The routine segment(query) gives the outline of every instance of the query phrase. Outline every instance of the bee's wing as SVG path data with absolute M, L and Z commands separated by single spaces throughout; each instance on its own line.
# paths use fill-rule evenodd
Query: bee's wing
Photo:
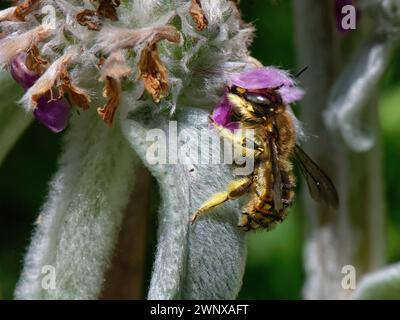
M 314 200 L 323 202 L 335 210 L 338 207 L 339 203 L 338 195 L 335 187 L 331 180 L 313 160 L 296 144 L 295 151 L 295 155 L 299 162 L 301 171 L 305 178 L 311 195 Z
M 273 196 L 274 206 L 275 210 L 280 211 L 282 208 L 282 180 L 281 175 L 278 164 L 277 157 L 277 148 L 274 140 L 272 136 L 268 136 L 268 143 L 269 155 L 271 163 L 273 176 L 274 177 L 273 186 L 272 191 L 273 189 Z

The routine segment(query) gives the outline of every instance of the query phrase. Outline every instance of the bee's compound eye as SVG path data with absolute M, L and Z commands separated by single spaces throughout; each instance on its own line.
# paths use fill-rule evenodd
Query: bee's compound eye
M 249 92 L 244 94 L 244 98 L 250 102 L 255 103 L 261 105 L 269 105 L 271 102 L 265 95 L 257 93 L 253 93 Z
M 238 93 L 237 92 L 237 86 L 236 85 L 232 85 L 229 89 L 230 92 L 234 94 Z

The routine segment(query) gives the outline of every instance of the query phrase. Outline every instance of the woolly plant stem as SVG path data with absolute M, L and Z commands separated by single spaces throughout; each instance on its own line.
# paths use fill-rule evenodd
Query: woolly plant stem
M 48 198 L 41 211 L 32 241 L 25 259 L 25 265 L 15 293 L 16 299 L 96 299 L 101 291 L 105 272 L 110 263 L 115 241 L 121 224 L 123 210 L 127 204 L 134 179 L 134 170 L 135 158 L 134 154 L 123 138 L 118 127 L 111 129 L 97 120 L 96 114 L 84 112 L 81 116 L 75 115 L 72 120 L 72 127 L 66 136 L 65 151 L 60 158 L 58 171 L 50 184 Z M 44 275 L 42 273 L 44 265 L 53 267 L 56 275 L 54 288 L 43 287 Z
M 101 299 L 144 299 L 144 293 L 143 287 L 146 273 L 146 266 L 148 231 L 148 227 L 150 218 L 149 213 L 151 206 L 152 181 L 150 174 L 141 163 L 136 169 L 136 179 L 133 191 L 130 197 L 130 201 L 125 211 L 121 229 L 118 238 L 118 242 L 115 248 L 112 262 L 110 270 L 106 273 L 104 287 L 101 295 Z
M 196 151 L 201 150 L 210 158 L 221 152 L 214 143 L 209 149 L 204 144 L 213 137 L 219 141 L 218 133 L 208 128 L 208 113 L 202 110 L 190 109 L 177 112 L 177 132 L 167 119 L 154 120 L 146 105 L 128 116 L 123 125 L 125 135 L 135 150 L 159 183 L 162 200 L 159 215 L 158 245 L 147 299 L 235 299 L 241 286 L 244 271 L 246 251 L 243 232 L 237 228 L 239 213 L 238 203 L 228 202 L 194 224 L 190 225 L 190 218 L 201 203 L 215 193 L 224 191 L 229 181 L 233 179 L 229 165 L 196 164 Z M 147 133 L 149 129 L 156 129 L 159 134 L 166 133 L 168 139 L 174 139 L 174 135 L 186 132 L 185 139 L 175 142 L 181 147 L 190 140 L 190 150 L 179 149 L 178 164 L 150 164 L 147 157 L 149 148 L 155 143 L 148 139 Z M 174 151 L 173 144 L 168 144 L 172 156 Z M 161 140 L 160 147 L 166 146 Z M 201 129 L 204 136 L 200 139 Z

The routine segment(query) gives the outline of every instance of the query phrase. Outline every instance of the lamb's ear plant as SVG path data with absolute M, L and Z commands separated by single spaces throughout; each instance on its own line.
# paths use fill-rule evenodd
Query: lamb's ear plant
M 7 70 L 26 92 L 20 101 L 26 111 L 55 133 L 67 129 L 57 172 L 50 183 L 48 196 L 39 214 L 15 295 L 16 299 L 94 299 L 99 297 L 121 223 L 123 209 L 127 205 L 135 177 L 136 162 L 141 159 L 157 179 L 161 189 L 162 202 L 159 211 L 158 243 L 148 299 L 194 298 L 234 299 L 240 288 L 244 269 L 245 253 L 243 233 L 236 228 L 238 209 L 233 202 L 192 227 L 189 223 L 189 216 L 208 195 L 233 177 L 228 166 L 190 165 L 191 156 L 182 154 L 178 165 L 148 163 L 146 156 L 146 131 L 155 128 L 166 130 L 170 119 L 178 120 L 178 132 L 192 127 L 195 135 L 202 128 L 208 129 L 207 112 L 223 93 L 226 80 L 231 73 L 255 66 L 247 51 L 253 29 L 243 22 L 234 2 L 223 0 L 138 0 L 124 1 L 33 0 L 17 2 L 16 6 L 0 12 L 0 25 L 4 34 L 0 42 L 0 66 Z M 54 287 L 45 283 L 50 269 L 54 271 Z M 20 122 L 9 141 L 0 143 L 10 143 L 24 127 Z M 200 143 L 193 135 L 192 147 L 198 147 Z M 217 135 L 210 130 L 208 136 Z
M 159 214 L 159 240 L 151 282 L 148 295 L 148 299 L 232 299 L 236 297 L 241 286 L 245 263 L 245 251 L 244 233 L 237 228 L 239 209 L 237 203 L 229 202 L 209 219 L 203 219 L 191 226 L 190 219 L 195 211 L 208 195 L 222 190 L 232 178 L 229 165 L 203 164 L 198 163 L 199 150 L 208 150 L 209 154 L 202 153 L 202 157 L 213 158 L 221 153 L 218 134 L 214 131 L 208 129 L 208 113 L 202 110 L 187 108 L 176 112 L 177 127 L 164 118 L 153 119 L 148 110 L 148 105 L 144 105 L 130 114 L 122 126 L 125 135 L 151 172 L 159 182 L 163 199 Z M 163 138 L 166 132 L 166 139 L 173 139 L 176 134 L 180 138 L 177 142 L 180 152 L 173 156 L 174 148 L 170 143 L 168 151 L 168 157 L 177 157 L 178 163 L 149 163 L 149 153 L 153 145 L 163 146 L 163 142 L 155 139 L 159 133 L 158 139 Z M 204 148 L 209 142 L 211 147 Z

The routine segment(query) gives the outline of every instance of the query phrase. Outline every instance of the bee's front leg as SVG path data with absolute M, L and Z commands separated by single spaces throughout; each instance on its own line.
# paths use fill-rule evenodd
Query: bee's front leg
M 238 145 L 242 147 L 242 153 L 243 155 L 255 153 L 253 152 L 256 151 L 256 156 L 265 151 L 262 147 L 252 140 L 245 137 L 234 134 L 232 131 L 218 124 L 211 118 L 209 118 L 211 123 L 218 131 L 221 136 L 226 139 L 230 141 L 234 144 Z
M 215 194 L 200 207 L 192 217 L 192 224 L 196 221 L 198 217 L 202 215 L 211 209 L 229 200 L 236 199 L 247 192 L 251 185 L 252 185 L 253 181 L 252 177 L 246 177 L 241 179 L 235 180 L 230 182 L 227 187 L 227 191 Z

